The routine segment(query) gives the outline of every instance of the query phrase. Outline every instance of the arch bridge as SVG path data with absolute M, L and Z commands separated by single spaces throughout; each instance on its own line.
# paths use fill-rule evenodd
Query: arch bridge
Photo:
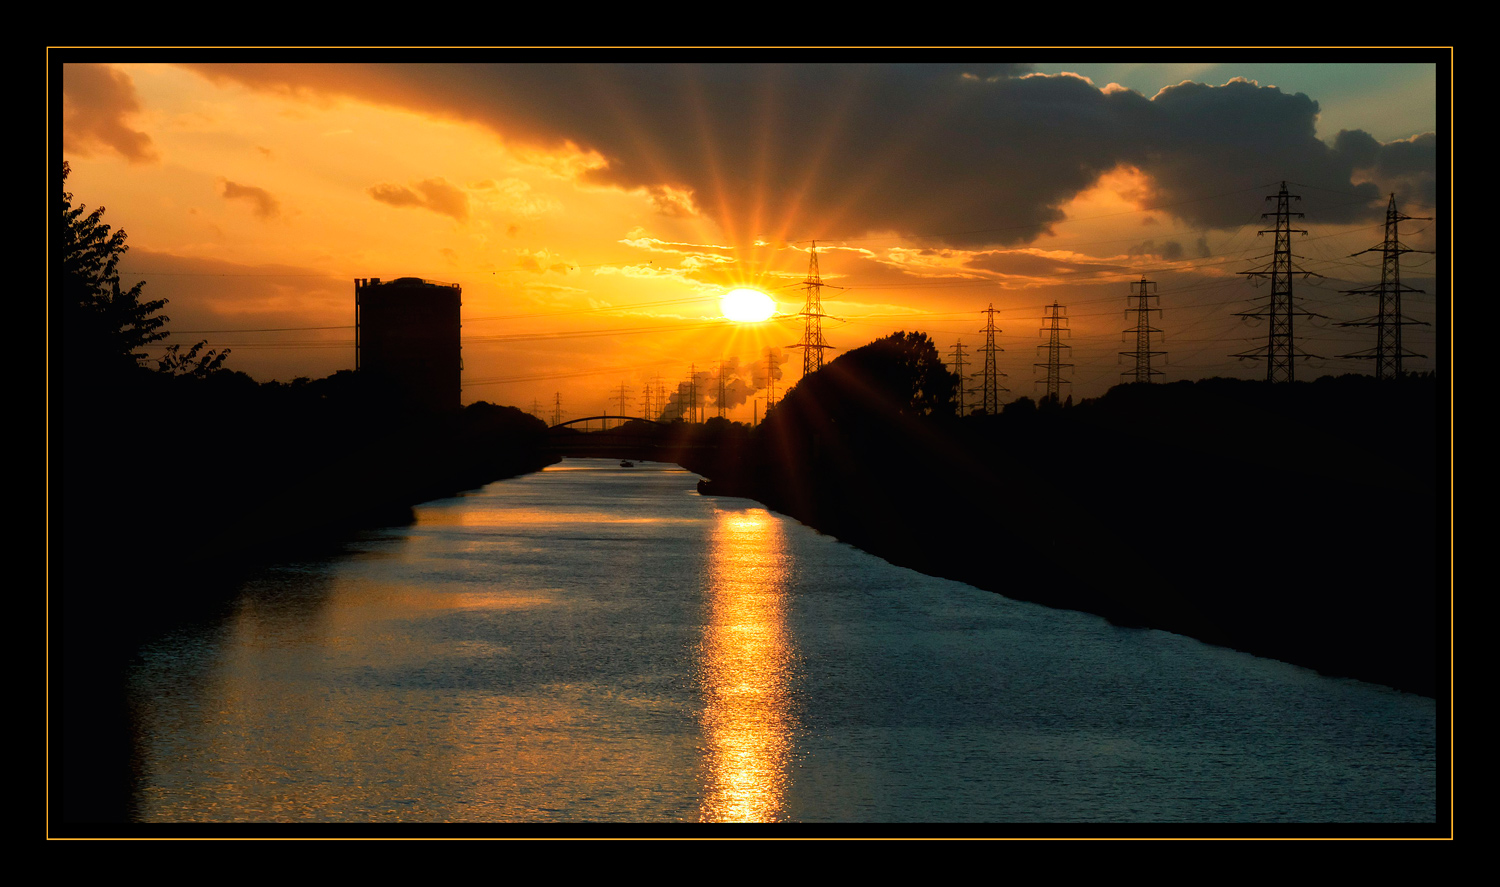
M 574 429 L 589 432 L 588 423 L 596 421 L 600 422 L 600 430 L 608 430 L 610 422 L 619 423 L 614 426 L 618 428 L 626 424 L 639 422 L 667 428 L 667 424 L 639 417 L 634 417 L 615 415 L 601 415 L 575 419 L 549 426 L 549 431 L 562 428 L 571 428 L 582 423 L 583 429 Z
M 695 452 L 714 449 L 695 441 L 693 432 L 701 426 L 682 423 L 665 423 L 637 417 L 611 415 L 583 417 L 556 424 L 548 428 L 549 450 L 559 456 L 606 458 L 642 461 L 679 462 L 687 451 Z M 597 423 L 597 428 L 589 429 L 591 423 Z

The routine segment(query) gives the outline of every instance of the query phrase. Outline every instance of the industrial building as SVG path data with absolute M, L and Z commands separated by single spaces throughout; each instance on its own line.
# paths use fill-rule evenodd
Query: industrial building
M 383 282 L 378 278 L 355 279 L 356 313 L 356 369 L 385 383 L 405 407 L 435 412 L 460 409 L 462 403 L 461 384 L 461 286 L 409 277 Z

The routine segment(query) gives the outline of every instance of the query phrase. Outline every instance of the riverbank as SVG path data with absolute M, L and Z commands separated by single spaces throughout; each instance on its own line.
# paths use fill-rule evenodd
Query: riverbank
M 945 422 L 893 422 L 824 404 L 780 408 L 734 458 L 685 466 L 707 477 L 704 493 L 748 497 L 896 564 L 1045 605 L 1094 613 L 1121 625 L 1162 629 L 1235 649 L 1428 696 L 1447 693 L 1449 618 L 1448 513 L 1436 489 L 1440 468 L 1433 379 L 1382 386 L 1364 376 L 1291 386 L 1220 380 L 1164 386 L 1120 386 L 1104 398 L 1072 407 Z
M 125 698 L 123 679 L 139 644 L 182 625 L 213 618 L 231 604 L 238 578 L 271 560 L 336 550 L 359 529 L 410 522 L 414 505 L 543 468 L 557 459 L 546 451 L 545 424 L 513 408 L 482 403 L 445 415 L 392 415 L 348 378 L 293 385 L 260 385 L 232 375 L 208 381 L 144 374 L 108 389 L 81 391 L 63 405 L 50 478 L 47 567 L 50 738 L 54 743 L 48 804 L 58 827 L 129 819 L 132 718 Z

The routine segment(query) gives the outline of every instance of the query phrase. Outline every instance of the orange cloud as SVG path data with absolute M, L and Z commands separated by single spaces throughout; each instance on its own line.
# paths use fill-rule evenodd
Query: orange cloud
M 428 209 L 451 217 L 459 221 L 465 221 L 469 214 L 468 196 L 464 191 L 440 178 L 432 178 L 418 183 L 414 189 L 383 183 L 367 189 L 371 196 L 378 201 L 397 207 L 413 206 Z
M 254 213 L 260 218 L 269 219 L 277 217 L 280 213 L 280 204 L 267 190 L 258 187 L 242 185 L 226 180 L 223 185 L 223 196 L 227 199 L 241 199 L 250 201 L 255 207 Z
M 69 64 L 64 66 L 63 94 L 65 150 L 84 157 L 111 152 L 117 153 L 132 163 L 155 163 L 159 158 L 149 135 L 125 125 L 126 118 L 139 113 L 140 107 L 134 84 L 130 77 L 105 65 L 89 64 Z

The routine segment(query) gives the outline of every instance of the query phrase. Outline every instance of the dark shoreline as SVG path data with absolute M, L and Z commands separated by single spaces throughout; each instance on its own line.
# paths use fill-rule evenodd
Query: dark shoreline
M 749 498 L 897 565 L 1052 607 L 1093 613 L 1121 626 L 1161 629 L 1265 657 L 1435 698 L 1448 692 L 1449 521 L 1435 485 L 1448 454 L 1436 452 L 1434 379 L 1383 385 L 1367 377 L 1344 377 L 1284 387 L 1232 380 L 1117 388 L 1100 401 L 1035 413 L 911 425 L 867 425 L 822 405 L 758 430 L 733 458 L 688 459 L 685 466 L 704 476 L 701 493 Z M 1136 489 L 1127 472 L 1130 453 L 1149 453 L 1150 484 Z M 1285 441 L 1296 455 L 1282 473 L 1265 470 L 1263 455 Z M 810 441 L 817 457 L 790 461 L 771 454 L 800 452 L 787 441 Z M 1274 485 L 1290 491 L 1280 497 L 1259 495 Z
M 289 392 L 248 389 L 226 398 L 146 377 L 115 400 L 96 398 L 68 413 L 60 446 L 66 473 L 51 476 L 48 593 L 49 834 L 54 837 L 110 835 L 112 827 L 131 821 L 134 799 L 134 718 L 125 683 L 138 647 L 178 628 L 216 620 L 231 606 L 240 580 L 277 561 L 338 553 L 360 530 L 410 523 L 417 505 L 531 472 L 558 461 L 546 448 L 545 424 L 512 408 L 479 403 L 456 414 L 424 417 L 385 416 L 323 397 L 304 405 Z M 163 446 L 151 413 L 195 416 L 200 445 L 175 452 Z M 151 470 L 166 452 L 174 459 L 172 472 Z

